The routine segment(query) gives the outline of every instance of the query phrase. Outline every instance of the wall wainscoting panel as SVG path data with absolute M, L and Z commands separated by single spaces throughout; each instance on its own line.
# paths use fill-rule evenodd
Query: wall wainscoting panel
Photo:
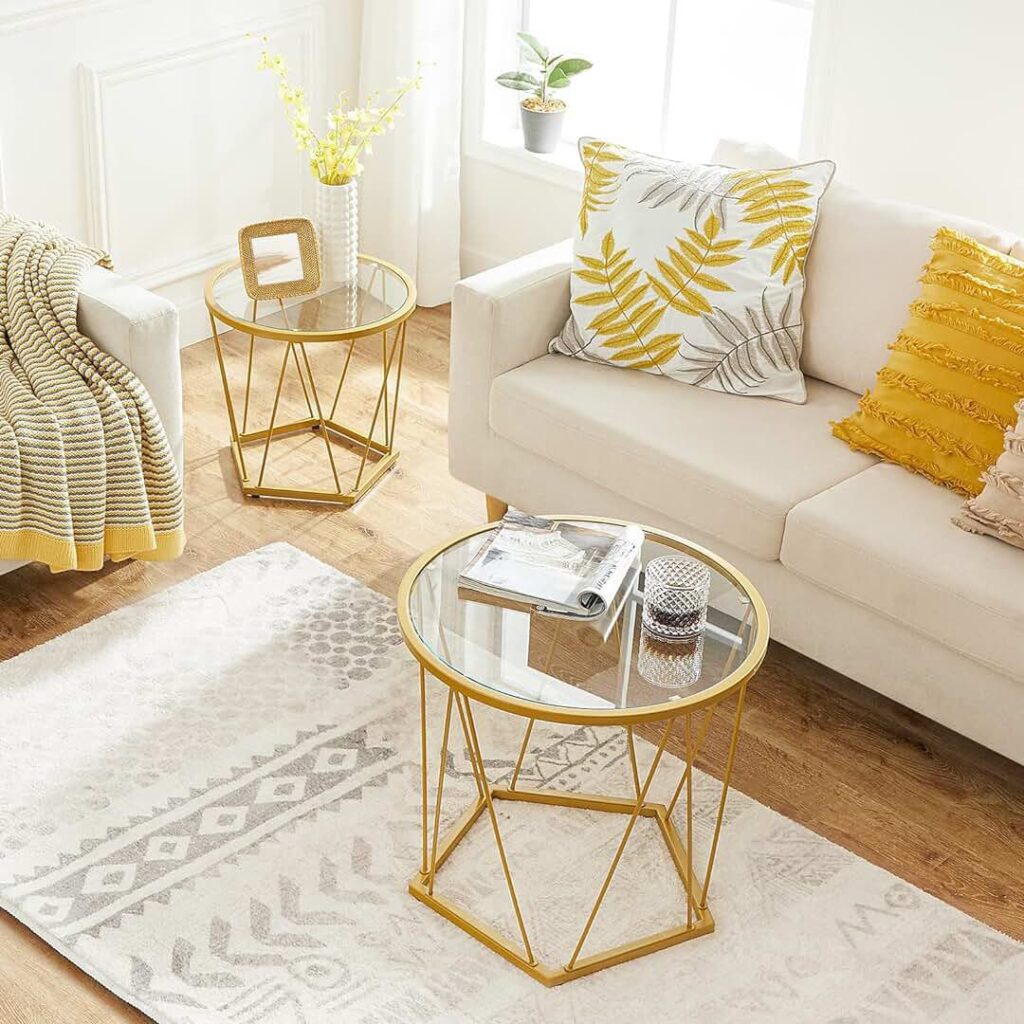
M 297 160 L 294 174 L 274 173 L 293 150 L 276 110 L 269 77 L 254 71 L 254 40 L 236 34 L 121 66 L 100 69 L 81 66 L 83 126 L 90 242 L 119 256 L 129 277 L 146 287 L 158 287 L 213 267 L 236 249 L 231 232 L 249 220 L 272 216 L 276 208 L 302 208 L 304 176 Z M 298 81 L 317 81 L 318 71 L 315 64 L 317 9 L 308 8 L 284 18 L 255 26 L 252 35 L 269 35 L 299 56 L 291 61 Z M 159 117 L 148 117 L 146 112 L 158 110 Z
M 0 202 L 23 216 L 47 221 L 112 253 L 117 272 L 168 297 L 180 310 L 183 345 L 210 336 L 209 323 L 202 297 L 202 280 L 213 267 L 236 254 L 237 228 L 251 221 L 304 214 L 312 209 L 312 185 L 304 157 L 294 149 L 272 76 L 255 70 L 262 35 L 286 58 L 295 83 L 305 86 L 314 118 L 321 115 L 324 97 L 355 88 L 359 75 L 349 38 L 358 38 L 361 0 L 227 0 L 211 5 L 203 0 L 64 0 L 31 7 L 0 2 L 0 90 L 21 100 L 0 107 L 0 138 L 4 142 Z
M 111 252 L 127 276 L 152 290 L 196 278 L 197 297 L 182 310 L 183 334 L 208 336 L 206 320 L 198 295 L 204 275 L 236 252 L 236 231 L 243 224 L 308 210 L 307 176 L 278 110 L 271 78 L 254 70 L 255 38 L 270 36 L 285 53 L 298 82 L 320 82 L 317 52 L 323 21 L 319 7 L 310 6 L 253 26 L 246 35 L 236 33 L 149 58 L 105 68 L 82 66 L 80 74 L 88 224 L 91 243 Z
M 52 2 L 41 2 L 12 6 L 8 4 L 0 4 L 0 34 L 12 34 L 42 27 L 55 22 L 69 19 L 85 13 L 95 13 L 101 9 L 107 10 L 129 5 L 137 0 L 52 0 Z

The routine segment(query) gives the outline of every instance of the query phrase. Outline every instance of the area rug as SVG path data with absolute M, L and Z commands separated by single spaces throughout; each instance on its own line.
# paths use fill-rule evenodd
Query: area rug
M 857 1024 L 1019 1021 L 1024 968 L 1023 946 L 736 792 L 732 794 L 712 892 L 715 933 L 548 991 L 417 902 L 405 890 L 420 855 L 418 676 L 401 642 L 390 601 L 292 547 L 278 544 L 257 551 L 78 629 L 0 666 L 0 904 L 71 961 L 161 1024 L 526 1024 L 534 1021 Z M 510 862 L 539 955 L 555 959 L 578 934 L 624 824 L 619 816 L 518 804 L 500 808 Z M 586 948 L 677 922 L 681 905 L 670 862 L 655 833 L 638 829 Z M 521 784 L 627 793 L 631 784 L 621 731 L 537 727 Z M 494 848 L 483 820 L 439 874 L 438 888 L 474 906 L 512 936 L 515 926 Z M 481 739 L 492 778 L 508 773 L 520 738 L 518 723 L 480 710 Z M 457 743 L 446 774 L 446 802 L 453 816 L 475 791 L 461 743 Z M 698 775 L 695 847 L 706 850 L 717 781 Z

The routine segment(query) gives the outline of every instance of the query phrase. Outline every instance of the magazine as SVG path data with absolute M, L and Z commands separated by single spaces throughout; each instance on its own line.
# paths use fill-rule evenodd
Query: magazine
M 643 532 L 639 526 L 561 521 L 509 512 L 491 537 L 459 576 L 460 591 L 472 592 L 463 596 L 493 598 L 496 603 L 532 607 L 549 614 L 596 621 L 609 612 L 615 617 L 639 574 Z

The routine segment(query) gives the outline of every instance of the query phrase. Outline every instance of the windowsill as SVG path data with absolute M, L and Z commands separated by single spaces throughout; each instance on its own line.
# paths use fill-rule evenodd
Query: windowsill
M 492 134 L 487 138 L 478 138 L 467 142 L 465 153 L 467 157 L 487 163 L 533 178 L 555 184 L 578 192 L 582 183 L 582 171 L 576 144 L 563 141 L 554 153 L 548 154 L 531 153 L 523 148 L 522 136 L 520 130 L 511 130 L 500 135 Z

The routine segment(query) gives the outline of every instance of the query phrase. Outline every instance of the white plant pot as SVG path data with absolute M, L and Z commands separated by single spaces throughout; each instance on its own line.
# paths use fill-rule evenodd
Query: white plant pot
M 354 282 L 358 274 L 358 180 L 354 178 L 342 185 L 328 185 L 316 182 L 315 221 L 321 260 L 321 276 L 323 281 L 344 284 Z
M 566 108 L 552 111 L 536 111 L 520 105 L 520 110 L 525 149 L 530 152 L 545 154 L 556 152 L 561 139 L 566 112 Z

